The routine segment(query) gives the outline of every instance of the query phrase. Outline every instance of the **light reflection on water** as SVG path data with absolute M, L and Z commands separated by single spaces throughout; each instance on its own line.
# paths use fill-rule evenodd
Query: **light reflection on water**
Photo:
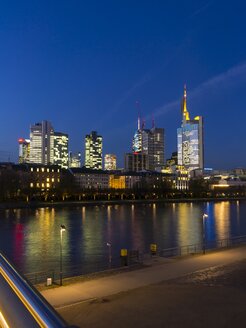
M 206 240 L 211 241 L 246 234 L 246 201 L 221 201 L 220 202 L 188 203 L 168 203 L 121 205 L 86 206 L 71 208 L 12 209 L 0 211 L 0 248 L 23 272 L 36 272 L 55 268 L 59 268 L 60 232 L 60 225 L 64 224 L 67 228 L 63 235 L 63 260 L 65 266 L 81 265 L 91 267 L 101 261 L 107 261 L 108 255 L 107 243 L 112 244 L 112 257 L 119 257 L 120 248 L 137 249 L 143 252 L 148 252 L 151 243 L 156 243 L 159 248 L 166 248 L 201 243 L 202 237 L 202 214 L 207 212 L 208 216 L 205 221 Z

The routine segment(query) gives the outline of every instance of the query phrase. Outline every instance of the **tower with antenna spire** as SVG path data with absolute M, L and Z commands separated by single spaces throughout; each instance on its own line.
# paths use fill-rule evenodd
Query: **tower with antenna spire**
M 154 119 L 152 119 L 152 129 L 145 129 L 145 122 L 142 118 L 142 121 L 139 112 L 138 114 L 137 129 L 134 134 L 132 145 L 132 154 L 125 154 L 131 157 L 138 156 L 138 162 L 143 154 L 143 160 L 145 164 L 140 167 L 145 167 L 145 169 L 153 171 L 160 167 L 164 166 L 164 129 L 155 127 Z M 139 110 L 139 102 L 136 102 L 136 104 Z M 134 162 L 133 158 L 131 162 Z
M 181 127 L 177 129 L 177 139 L 178 165 L 184 166 L 188 171 L 196 169 L 204 169 L 204 154 L 203 131 L 203 120 L 202 116 L 197 116 L 193 119 L 190 119 L 190 115 L 187 106 L 187 96 L 186 85 L 184 85 L 184 92 L 181 105 L 182 121 Z
M 188 113 L 187 106 L 187 98 L 186 85 L 184 85 L 184 93 L 181 107 L 182 115 L 182 124 L 184 124 L 190 120 L 189 111 Z

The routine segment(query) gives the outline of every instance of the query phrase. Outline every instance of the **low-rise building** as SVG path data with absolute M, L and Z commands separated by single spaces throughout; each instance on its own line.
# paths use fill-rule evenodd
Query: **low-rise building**
M 83 190 L 94 189 L 96 190 L 107 189 L 109 188 L 109 173 L 102 170 L 96 170 L 85 168 L 69 168 L 70 171 L 73 175 L 74 176 L 77 187 Z

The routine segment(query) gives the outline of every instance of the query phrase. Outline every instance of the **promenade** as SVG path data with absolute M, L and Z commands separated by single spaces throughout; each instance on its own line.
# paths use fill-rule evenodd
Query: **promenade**
M 174 280 L 188 275 L 208 270 L 212 270 L 237 263 L 246 259 L 246 246 L 242 246 L 230 249 L 226 249 L 208 253 L 204 255 L 197 255 L 181 258 L 173 258 L 169 259 L 154 257 L 146 261 L 145 266 L 141 269 L 126 272 L 86 281 L 73 283 L 61 287 L 49 289 L 42 291 L 43 296 L 63 315 L 66 320 L 71 320 L 73 324 L 86 326 L 103 327 L 113 320 L 120 327 L 125 324 L 129 327 L 133 326 L 137 324 L 143 327 L 151 327 L 151 320 L 155 319 L 155 327 L 162 326 L 163 320 L 169 318 L 168 314 L 173 311 L 170 309 L 171 303 L 175 312 L 175 307 L 180 308 L 180 296 L 183 300 L 183 310 L 188 303 L 192 302 L 194 309 L 204 301 L 203 308 L 207 309 L 206 297 L 212 293 L 213 297 L 208 299 L 210 306 L 216 298 L 217 310 L 224 312 L 224 307 L 225 298 L 230 298 L 231 290 L 222 291 L 218 286 L 208 289 L 203 290 L 204 286 L 197 287 L 183 286 L 173 283 Z M 154 304 L 152 312 L 145 318 L 139 321 L 133 320 L 128 321 L 126 316 L 122 320 L 122 312 L 117 306 L 117 302 L 126 309 L 130 314 L 134 307 L 137 313 L 142 313 L 142 309 L 146 314 L 146 307 L 149 309 Z M 223 321 L 234 309 L 235 306 L 230 306 L 227 310 L 224 316 L 214 315 L 214 309 L 209 309 L 207 318 L 209 321 L 212 314 L 215 318 L 213 322 L 220 328 L 219 317 Z M 242 312 L 241 306 L 246 310 L 243 300 L 246 297 L 244 292 L 236 301 L 236 308 Z M 95 315 L 89 311 L 92 311 L 92 304 L 97 307 L 94 314 L 98 314 L 102 311 L 101 316 L 104 317 L 105 322 L 95 321 Z M 179 323 L 172 322 L 169 327 L 181 327 L 182 321 L 195 315 L 194 313 L 186 318 L 185 311 Z M 169 305 L 169 312 L 164 313 L 164 308 L 160 309 L 160 304 L 167 306 L 166 311 Z M 109 302 L 107 309 L 102 310 L 101 306 L 105 303 Z M 201 322 L 193 327 L 203 327 L 203 322 L 201 317 Z M 214 290 L 218 288 L 219 293 L 214 294 Z M 107 318 L 105 317 L 109 310 L 110 314 Z M 186 325 L 192 326 L 192 321 Z M 169 301 L 165 298 L 169 294 Z M 190 295 L 185 297 L 185 292 Z M 222 298 L 224 292 L 230 295 L 225 294 Z M 146 297 L 148 294 L 153 296 Z M 189 293 L 195 293 L 193 296 Z M 183 294 L 179 294 L 182 290 Z

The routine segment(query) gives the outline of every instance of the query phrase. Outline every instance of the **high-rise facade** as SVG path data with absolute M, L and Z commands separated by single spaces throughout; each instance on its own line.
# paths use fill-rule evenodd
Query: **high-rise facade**
M 112 154 L 105 154 L 104 159 L 104 170 L 116 170 L 116 155 Z
M 158 167 L 164 166 L 164 128 L 156 128 L 153 123 L 153 127 L 150 129 L 144 129 L 140 127 L 140 119 L 138 119 L 138 128 L 134 135 L 133 142 L 133 148 L 132 146 L 133 153 L 142 153 L 148 157 L 147 162 L 145 159 L 144 162 L 149 165 L 144 169 L 154 170 Z
M 69 168 L 80 168 L 81 166 L 81 154 L 80 152 L 76 153 L 72 153 L 70 150 L 69 155 Z
M 102 169 L 102 136 L 98 135 L 96 131 L 91 131 L 90 135 L 86 135 L 85 140 L 85 166 L 86 168 L 97 169 Z
M 30 129 L 30 163 L 34 163 L 46 165 L 53 164 L 54 162 L 54 130 L 50 122 L 46 121 L 42 121 L 42 123 L 37 123 L 31 126 Z
M 148 159 L 148 155 L 141 153 L 126 153 L 125 156 L 125 171 L 136 172 L 148 170 L 149 166 Z
M 68 168 L 68 135 L 63 133 L 58 132 L 54 132 L 54 164 L 66 169 Z
M 164 130 L 165 129 L 161 128 L 152 127 L 150 130 L 146 129 L 142 130 L 142 153 L 148 155 L 149 168 L 150 170 L 154 170 L 158 167 L 160 167 L 164 166 Z
M 28 139 L 20 138 L 18 139 L 19 147 L 19 156 L 18 161 L 20 164 L 23 163 L 27 163 L 29 162 L 30 152 L 30 140 Z
M 185 88 L 181 107 L 182 113 L 182 123 L 181 127 L 177 129 L 177 143 L 178 161 L 178 165 L 184 166 L 188 171 L 196 169 L 203 169 L 204 165 L 204 154 L 203 131 L 203 120 L 202 116 L 197 116 L 193 119 L 190 119 L 189 113 L 187 109 L 187 101 L 186 86 Z
M 142 130 L 140 126 L 140 117 L 138 117 L 138 128 L 134 135 L 132 143 L 132 149 L 133 153 L 138 153 L 142 152 Z

